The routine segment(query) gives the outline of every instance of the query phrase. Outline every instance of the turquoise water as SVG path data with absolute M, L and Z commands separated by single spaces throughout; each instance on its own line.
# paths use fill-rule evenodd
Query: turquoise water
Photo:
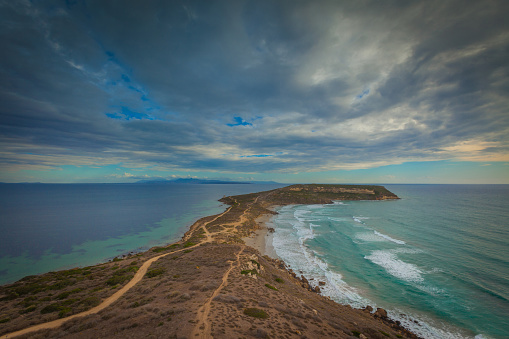
M 225 195 L 237 195 L 273 189 L 285 185 L 245 184 L 190 185 L 125 184 L 0 184 L 0 270 L 0 285 L 13 282 L 25 276 L 74 267 L 92 265 L 131 251 L 145 250 L 153 246 L 159 246 L 179 240 L 193 222 L 202 217 L 219 213 L 225 210 L 225 206 L 217 201 Z
M 505 338 L 509 336 L 509 220 L 509 185 L 385 185 L 403 199 L 395 201 L 371 201 L 339 202 L 333 205 L 303 205 L 282 207 L 274 220 L 276 227 L 273 242 L 277 254 L 296 271 L 302 271 L 314 285 L 320 280 L 327 282 L 322 291 L 336 301 L 358 307 L 370 306 L 386 308 L 390 316 L 424 338 L 445 338 L 482 337 Z

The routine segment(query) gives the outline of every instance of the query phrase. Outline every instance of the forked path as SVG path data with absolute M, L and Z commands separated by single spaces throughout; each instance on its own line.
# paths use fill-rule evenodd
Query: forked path
M 208 318 L 211 308 L 211 304 L 213 300 L 227 284 L 228 277 L 231 271 L 236 267 L 240 266 L 240 256 L 245 248 L 244 244 L 236 255 L 236 261 L 231 261 L 229 269 L 225 273 L 222 278 L 222 282 L 219 287 L 215 290 L 211 296 L 202 307 L 198 310 L 197 317 L 197 323 L 191 335 L 191 338 L 211 338 L 211 327 Z
M 139 282 L 140 282 L 153 262 L 170 254 L 175 254 L 185 249 L 183 249 L 167 253 L 151 258 L 144 263 L 129 282 L 119 290 L 109 297 L 104 300 L 101 304 L 84 312 L 79 313 L 62 319 L 59 319 L 45 323 L 39 324 L 14 332 L 2 335 L 1 339 L 13 338 L 21 335 L 40 330 L 57 328 L 66 322 L 73 319 L 98 313 L 116 301 Z M 209 337 L 210 330 L 210 326 L 207 320 L 208 315 L 210 311 L 210 305 L 212 300 L 227 283 L 227 279 L 230 271 L 234 268 L 232 261 L 229 268 L 223 277 L 223 281 L 219 288 L 215 291 L 213 295 L 201 309 L 204 313 L 199 314 L 199 323 L 205 326 L 206 331 L 201 331 L 201 337 L 205 338 Z M 234 207 L 232 206 L 225 211 L 214 218 L 194 230 L 202 229 L 207 238 L 206 240 L 198 244 L 185 248 L 190 249 L 213 241 L 213 235 L 207 230 L 206 226 L 215 221 L 222 216 L 228 213 Z M 245 218 L 245 214 L 253 203 L 246 208 L 241 216 L 239 221 L 233 223 L 234 228 L 242 223 Z M 237 263 L 239 262 L 241 253 L 245 247 L 244 245 L 237 254 Z M 184 242 L 191 236 L 183 238 Z M 254 202 L 258 201 L 257 197 Z M 198 329 L 198 325 L 194 330 Z
M 163 254 L 152 258 L 144 262 L 140 268 L 129 282 L 119 290 L 109 297 L 104 300 L 100 305 L 83 312 L 62 319 L 58 319 L 50 322 L 39 324 L 14 332 L 9 333 L 1 336 L 2 339 L 13 338 L 21 335 L 40 330 L 57 328 L 67 321 L 80 317 L 82 317 L 97 313 L 109 306 L 116 301 L 139 282 L 140 282 L 143 277 L 152 263 L 170 254 L 174 254 L 184 250 L 184 249 L 179 250 Z M 220 217 L 229 212 L 233 206 L 222 213 L 210 221 L 203 224 L 200 228 L 204 229 L 207 240 L 201 243 L 185 248 L 190 249 L 196 247 L 213 240 L 212 236 L 206 228 L 207 225 L 215 221 Z

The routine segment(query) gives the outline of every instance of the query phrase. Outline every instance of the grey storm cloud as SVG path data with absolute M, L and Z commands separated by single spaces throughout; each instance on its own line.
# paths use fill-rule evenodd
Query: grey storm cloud
M 290 172 L 362 168 L 413 161 L 452 159 L 508 161 L 509 108 L 509 4 L 503 1 L 98 1 L 0 1 L 0 145 L 0 167 L 4 170 L 53 168 L 64 165 L 99 165 L 118 164 L 139 168 L 154 166 L 171 170 L 201 170 L 251 172 Z

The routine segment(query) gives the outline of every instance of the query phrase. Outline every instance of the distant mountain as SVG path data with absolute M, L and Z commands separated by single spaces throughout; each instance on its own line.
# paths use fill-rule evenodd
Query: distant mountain
M 198 179 L 192 178 L 178 178 L 180 179 L 170 180 L 143 180 L 137 181 L 137 183 L 154 184 L 250 184 L 250 182 L 225 181 L 221 180 Z

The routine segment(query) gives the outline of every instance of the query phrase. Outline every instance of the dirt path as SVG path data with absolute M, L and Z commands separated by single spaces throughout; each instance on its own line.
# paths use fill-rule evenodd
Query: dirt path
M 197 314 L 197 324 L 193 330 L 190 338 L 211 338 L 211 326 L 208 320 L 209 312 L 210 314 L 211 304 L 213 300 L 227 284 L 228 276 L 232 270 L 240 265 L 240 256 L 245 248 L 244 244 L 236 255 L 236 261 L 231 261 L 230 266 L 223 276 L 221 285 L 215 290 L 211 296 L 202 307 L 198 310 Z
M 62 319 L 58 319 L 53 321 L 36 325 L 14 332 L 3 335 L 1 338 L 11 338 L 38 330 L 55 328 L 60 326 L 65 322 L 75 318 L 82 317 L 97 313 L 109 306 L 117 300 L 138 283 L 144 276 L 151 264 L 161 258 L 184 250 L 185 249 L 163 254 L 152 258 L 146 261 L 140 268 L 129 282 L 119 290 L 109 297 L 104 300 L 101 304 L 84 312 L 73 315 Z
M 2 339 L 11 338 L 39 330 L 56 328 L 68 321 L 75 318 L 82 317 L 97 313 L 109 306 L 116 301 L 139 282 L 143 277 L 152 263 L 170 254 L 175 254 L 185 249 L 175 251 L 167 253 L 151 258 L 144 263 L 129 282 L 119 290 L 109 297 L 104 300 L 101 304 L 87 311 L 64 318 L 36 325 L 14 332 L 9 333 L 1 336 Z M 202 324 L 206 330 L 205 332 L 201 331 L 202 337 L 207 337 L 205 333 L 210 333 L 210 326 L 207 320 L 207 317 L 210 311 L 210 305 L 212 300 L 226 284 L 226 281 L 230 272 L 234 268 L 232 261 L 230 267 L 223 277 L 223 281 L 219 288 L 215 291 L 213 295 L 202 308 L 204 313 L 200 315 L 202 320 L 198 323 Z M 196 230 L 202 228 L 207 238 L 204 242 L 185 248 L 189 249 L 214 241 L 213 235 L 207 230 L 206 226 L 229 212 L 234 206 L 230 206 L 227 210 L 211 220 L 196 228 Z M 234 229 L 243 222 L 245 213 L 249 210 L 250 206 L 258 200 L 258 198 L 245 209 L 238 222 L 233 223 Z M 243 246 L 237 255 L 237 262 L 239 262 L 240 255 L 246 246 Z M 225 230 L 213 234 L 224 233 L 231 230 Z M 199 328 L 200 325 L 195 328 L 195 330 Z

